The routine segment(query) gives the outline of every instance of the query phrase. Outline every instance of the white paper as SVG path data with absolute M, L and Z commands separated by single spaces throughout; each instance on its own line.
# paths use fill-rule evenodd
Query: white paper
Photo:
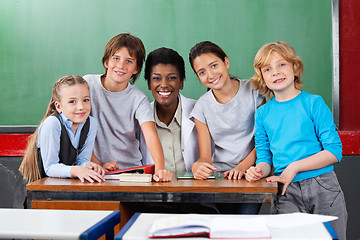
M 230 218 L 225 216 L 223 217 L 216 217 L 211 220 L 210 235 L 211 238 L 267 238 L 271 237 L 270 231 L 268 227 L 264 217 L 260 216 L 256 216 L 247 218 L 235 217 Z
M 269 227 L 278 228 L 289 228 L 306 225 L 317 223 L 327 222 L 332 221 L 338 219 L 338 217 L 332 216 L 314 214 L 302 213 L 290 213 L 288 214 L 282 214 L 266 215 L 266 220 L 267 224 Z

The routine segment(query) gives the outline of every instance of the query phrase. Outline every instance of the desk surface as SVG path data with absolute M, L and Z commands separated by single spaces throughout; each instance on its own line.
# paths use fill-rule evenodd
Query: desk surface
M 0 238 L 17 239 L 65 239 L 79 239 L 81 234 L 88 230 L 106 217 L 113 216 L 114 211 L 86 211 L 64 210 L 45 210 L 23 209 L 0 209 Z M 120 213 L 114 218 L 118 218 L 116 224 L 120 222 Z
M 174 180 L 170 182 L 152 182 L 148 183 L 136 182 L 121 182 L 117 180 L 110 180 L 100 183 L 83 183 L 76 179 L 67 179 L 51 178 L 47 177 L 31 183 L 27 186 L 28 196 L 29 200 L 90 200 L 134 202 L 226 202 L 272 202 L 276 196 L 277 188 L 277 183 L 269 183 L 264 180 L 252 183 L 248 182 L 244 179 L 240 180 L 215 179 L 215 180 Z
M 332 239 L 331 236 L 322 223 L 318 223 L 316 224 L 312 224 L 289 228 L 273 228 L 269 227 L 272 236 L 272 240 L 286 239 L 307 240 L 313 239 L 320 240 L 327 240 Z M 164 217 L 174 216 L 174 214 L 153 214 L 143 213 L 141 214 L 135 214 L 131 220 L 128 223 L 119 233 L 115 238 L 115 240 L 148 240 L 148 232 L 153 222 L 157 219 Z M 266 217 L 272 215 L 228 215 L 224 216 L 225 217 L 247 218 L 250 217 Z M 200 239 L 205 240 L 210 238 L 196 238 L 193 237 L 189 238 L 181 238 L 181 240 L 198 240 Z M 218 217 L 222 215 L 203 215 L 210 217 Z M 164 240 L 174 240 L 174 238 L 161 238 Z M 176 215 L 181 217 L 181 214 Z
M 244 179 L 240 180 L 214 179 L 216 180 L 174 180 L 170 182 L 152 182 L 148 183 L 136 182 L 121 182 L 118 180 L 110 180 L 100 183 L 83 183 L 76 179 L 63 179 L 46 177 L 27 185 L 27 190 L 34 191 L 98 191 L 121 192 L 201 192 L 208 192 L 235 193 L 239 192 L 248 193 L 277 193 L 277 184 L 267 182 L 263 179 L 257 182 L 248 182 Z

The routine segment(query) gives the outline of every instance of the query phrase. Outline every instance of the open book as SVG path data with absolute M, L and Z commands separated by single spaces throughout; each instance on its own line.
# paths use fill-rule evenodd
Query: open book
M 233 217 L 226 217 L 222 216 L 209 218 L 211 217 L 202 216 L 194 214 L 190 214 L 186 216 L 160 218 L 154 222 L 149 232 L 148 237 L 151 238 L 155 238 L 197 236 L 207 236 L 214 239 L 219 238 L 229 238 L 233 239 L 250 238 L 272 238 L 269 229 L 266 224 L 265 218 L 257 216 L 246 219 Z

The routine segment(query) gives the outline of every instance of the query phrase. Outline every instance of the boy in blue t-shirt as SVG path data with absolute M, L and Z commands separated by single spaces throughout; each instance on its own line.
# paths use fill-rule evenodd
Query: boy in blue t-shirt
M 255 115 L 255 145 L 257 153 L 256 166 L 248 169 L 245 176 L 248 181 L 256 181 L 269 175 L 273 165 L 275 176 L 270 176 L 265 180 L 279 183 L 276 212 L 281 213 L 302 212 L 337 216 L 340 219 L 330 222 L 340 239 L 346 239 L 346 230 L 347 214 L 344 196 L 335 174 L 333 164 L 340 162 L 342 155 L 342 145 L 333 120 L 332 113 L 320 96 L 309 94 L 301 90 L 302 84 L 300 79 L 303 71 L 303 62 L 296 54 L 293 48 L 285 42 L 273 42 L 265 45 L 260 49 L 255 57 L 254 63 L 255 73 L 251 80 L 256 89 L 262 94 L 273 98 L 269 102 L 259 108 Z

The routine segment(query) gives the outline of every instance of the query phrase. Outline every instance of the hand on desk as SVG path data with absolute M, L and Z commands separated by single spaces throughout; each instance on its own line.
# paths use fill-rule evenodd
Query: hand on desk
M 259 180 L 261 179 L 263 175 L 263 171 L 262 168 L 254 166 L 250 167 L 246 172 L 245 175 L 245 179 L 250 182 L 254 182 Z
M 224 172 L 224 178 L 231 179 L 236 179 L 240 180 L 244 175 L 245 177 L 245 172 L 238 168 L 234 168 L 228 171 Z
M 100 182 L 106 181 L 105 180 L 102 175 L 95 171 L 86 167 L 78 166 L 73 166 L 71 169 L 71 176 L 79 178 L 81 182 L 85 182 L 86 179 L 88 181 L 92 183 L 95 181 Z
M 196 161 L 192 166 L 192 171 L 195 179 L 206 179 L 210 176 L 212 172 L 218 170 L 214 166 L 206 162 L 200 161 Z
M 106 175 L 105 174 L 105 170 L 98 164 L 92 162 L 88 162 L 86 165 L 86 167 L 92 170 L 93 170 L 98 173 L 102 176 Z
M 270 164 L 264 162 L 260 162 L 255 166 L 250 167 L 246 172 L 245 177 L 247 181 L 252 182 L 257 181 L 264 177 L 268 176 L 271 172 L 271 165 L 268 165 Z
M 156 171 L 154 175 L 153 176 L 154 181 L 159 182 L 166 182 L 171 181 L 172 177 L 172 172 L 169 171 L 164 169 L 159 169 L 161 170 Z
M 268 182 L 279 182 L 284 184 L 284 186 L 281 194 L 284 195 L 286 190 L 286 189 L 291 182 L 293 180 L 297 173 L 296 167 L 294 167 L 294 164 L 289 164 L 285 169 L 280 176 L 271 176 L 266 178 L 267 183 Z M 263 164 L 263 166 L 262 167 L 254 166 L 249 168 L 246 172 L 245 176 L 246 180 L 247 180 L 251 182 L 257 181 L 266 176 L 270 173 L 270 170 L 268 166 Z M 265 169 L 261 168 L 265 166 L 266 167 Z

